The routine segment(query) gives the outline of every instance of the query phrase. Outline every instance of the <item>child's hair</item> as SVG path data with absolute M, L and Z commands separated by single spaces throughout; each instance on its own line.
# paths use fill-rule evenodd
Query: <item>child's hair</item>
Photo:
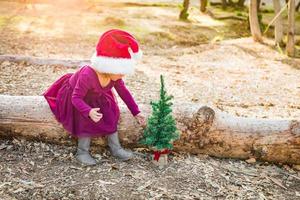
M 97 73 L 102 75 L 103 77 L 108 78 L 109 78 L 111 74 L 110 73 L 102 72 L 97 72 Z
M 110 78 L 111 75 L 116 75 L 112 73 L 101 72 L 97 72 L 100 74 L 105 78 Z

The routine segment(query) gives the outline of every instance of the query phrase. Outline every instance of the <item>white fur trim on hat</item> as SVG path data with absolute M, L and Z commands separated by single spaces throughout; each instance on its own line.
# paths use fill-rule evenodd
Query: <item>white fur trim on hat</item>
M 136 60 L 140 60 L 142 58 L 143 54 L 144 53 L 140 50 L 136 53 L 131 54 L 132 58 Z
M 134 53 L 133 52 L 131 48 L 129 46 L 128 51 L 130 54 L 132 59 L 136 60 L 140 60 L 142 57 L 143 53 L 140 49 L 138 52 Z
M 96 53 L 94 53 L 90 61 L 91 61 L 91 67 L 100 72 L 106 73 L 119 74 L 133 74 L 134 71 L 135 59 L 125 58 L 117 58 L 102 56 L 97 56 Z

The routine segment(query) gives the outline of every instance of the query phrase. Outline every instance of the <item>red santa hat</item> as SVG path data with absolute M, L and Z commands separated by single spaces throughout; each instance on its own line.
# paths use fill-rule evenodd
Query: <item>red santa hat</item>
M 91 59 L 91 66 L 96 70 L 100 72 L 106 73 L 119 74 L 132 74 L 134 71 L 134 66 L 137 60 L 142 57 L 142 52 L 139 48 L 139 45 L 137 41 L 132 35 L 127 32 L 120 30 L 116 29 L 112 29 L 102 34 L 100 38 L 96 47 L 96 51 Z

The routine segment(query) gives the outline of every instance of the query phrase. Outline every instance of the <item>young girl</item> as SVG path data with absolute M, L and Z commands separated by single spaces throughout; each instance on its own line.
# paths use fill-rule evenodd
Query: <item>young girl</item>
M 70 134 L 78 138 L 78 143 L 76 159 L 83 164 L 90 165 L 96 164 L 95 160 L 89 153 L 91 138 L 104 136 L 108 136 L 108 145 L 113 156 L 117 157 L 122 160 L 129 160 L 133 155 L 131 151 L 125 150 L 121 147 L 118 136 L 117 128 L 120 112 L 115 96 L 111 89 L 114 87 L 121 98 L 135 117 L 139 124 L 145 127 L 145 120 L 132 96 L 126 87 L 122 78 L 125 74 L 129 74 L 133 73 L 136 59 L 140 58 L 142 54 L 137 41 L 131 34 L 121 30 L 114 29 L 104 33 L 100 38 L 96 48 L 96 52 L 92 57 L 90 66 L 87 65 L 80 68 L 77 72 L 64 75 L 59 79 L 43 94 L 56 118 Z

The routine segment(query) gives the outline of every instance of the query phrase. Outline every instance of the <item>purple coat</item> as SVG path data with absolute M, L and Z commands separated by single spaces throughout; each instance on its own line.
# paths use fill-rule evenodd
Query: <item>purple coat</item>
M 100 83 L 97 75 L 93 68 L 89 66 L 84 66 L 77 71 L 78 72 L 66 74 L 53 83 L 47 91 L 43 94 L 47 101 L 56 119 L 62 124 L 64 128 L 74 136 L 79 137 L 98 137 L 113 133 L 117 130 L 117 126 L 120 114 L 120 112 L 116 98 L 111 89 L 113 86 L 121 98 L 125 103 L 131 112 L 133 116 L 137 115 L 140 111 L 134 99 L 126 87 L 123 80 L 111 81 L 106 87 L 102 87 Z M 100 111 L 103 115 L 100 121 L 96 123 L 89 117 L 90 108 L 100 108 Z

